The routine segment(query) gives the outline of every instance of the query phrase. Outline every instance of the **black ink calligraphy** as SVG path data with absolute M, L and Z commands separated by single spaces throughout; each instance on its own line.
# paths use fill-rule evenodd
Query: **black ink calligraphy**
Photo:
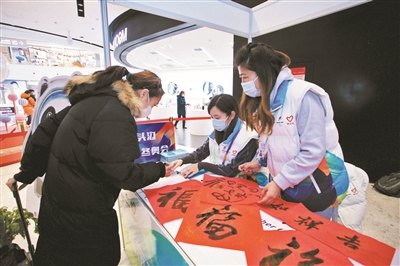
M 217 200 L 229 203 L 234 203 L 241 202 L 246 199 L 250 197 L 254 197 L 259 200 L 260 196 L 260 189 L 256 187 L 250 187 L 240 183 L 233 180 L 227 180 L 223 178 L 216 178 L 212 179 L 203 181 L 205 187 L 209 187 L 215 189 L 210 194 Z
M 174 201 L 172 205 L 172 209 L 180 209 L 182 213 L 186 213 L 187 208 L 194 193 L 198 191 L 199 190 L 188 190 L 180 191 L 183 189 L 180 187 L 176 187 L 176 188 L 171 191 L 172 192 L 164 193 L 160 193 L 158 194 L 163 196 L 159 198 L 158 197 L 157 202 L 160 202 L 159 207 L 165 207 L 170 200 L 174 198 L 177 194 L 177 192 L 181 192 Z
M 205 222 L 212 217 L 216 217 L 206 224 L 204 232 L 209 235 L 208 239 L 217 240 L 223 239 L 232 235 L 236 235 L 238 233 L 236 228 L 232 225 L 228 224 L 227 221 L 236 220 L 235 216 L 236 217 L 243 216 L 237 212 L 230 212 L 230 204 L 220 209 L 212 208 L 212 211 L 196 215 L 196 218 L 201 218 L 201 220 L 197 222 L 197 226 L 201 225 Z
M 279 210 L 277 209 L 281 210 L 286 211 L 290 208 L 286 207 L 282 207 L 285 205 L 281 203 L 279 204 L 269 204 L 269 206 L 275 210 Z
M 261 266 L 277 266 L 281 264 L 285 259 L 293 253 L 289 248 L 284 249 L 280 249 L 272 248 L 268 245 L 268 250 L 274 253 L 274 254 L 264 257 L 259 264 Z M 307 260 L 303 261 L 299 261 L 297 265 L 300 266 L 310 266 L 323 263 L 324 261 L 323 259 L 315 257 L 319 252 L 319 249 L 315 249 L 313 250 L 301 253 L 300 257 Z M 296 249 L 300 249 L 300 245 L 294 236 L 292 237 L 292 241 L 286 245 L 291 248 Z
M 298 225 L 303 225 L 303 224 L 307 226 L 307 228 L 306 230 L 314 229 L 318 230 L 320 229 L 316 226 L 324 223 L 320 221 L 313 221 L 311 217 L 303 218 L 300 216 L 299 215 L 300 220 L 295 220 L 295 222 L 298 222 Z
M 344 241 L 344 245 L 345 245 L 354 250 L 357 250 L 359 248 L 360 244 L 360 239 L 359 241 L 358 236 L 355 235 L 352 237 L 345 236 L 344 238 L 340 237 L 336 237 L 340 240 Z

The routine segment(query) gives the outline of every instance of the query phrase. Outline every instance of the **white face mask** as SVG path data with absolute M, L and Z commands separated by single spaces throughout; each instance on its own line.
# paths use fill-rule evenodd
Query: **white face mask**
M 261 95 L 260 90 L 256 88 L 255 83 L 256 79 L 257 81 L 258 75 L 255 79 L 247 82 L 241 83 L 241 85 L 245 94 L 250 97 L 256 98 L 254 97 L 260 97 Z
M 144 109 L 141 110 L 141 114 L 140 118 L 144 118 L 147 117 L 151 114 L 152 108 L 150 102 L 149 93 L 148 95 L 148 107 Z
M 220 131 L 224 131 L 228 128 L 229 124 L 230 123 L 226 124 L 225 125 L 225 121 L 229 118 L 228 117 L 222 120 L 218 119 L 214 119 L 213 117 L 212 122 L 212 123 L 215 130 Z

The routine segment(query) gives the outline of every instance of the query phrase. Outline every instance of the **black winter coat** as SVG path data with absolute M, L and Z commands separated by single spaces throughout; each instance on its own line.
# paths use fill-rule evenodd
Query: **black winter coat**
M 55 133 L 50 152 L 48 165 L 42 191 L 42 196 L 39 217 L 39 234 L 49 243 L 61 246 L 64 250 L 73 247 L 92 247 L 96 249 L 107 250 L 112 246 L 115 252 L 119 252 L 119 242 L 117 216 L 113 208 L 121 189 L 134 191 L 159 180 L 160 177 L 165 175 L 165 166 L 161 163 L 152 162 L 140 164 L 133 163 L 141 155 L 137 136 L 137 127 L 134 117 L 140 115 L 141 102 L 127 82 L 119 81 L 115 82 L 112 87 L 95 88 L 92 84 L 82 83 L 90 81 L 86 76 L 72 77 L 67 86 L 68 96 L 72 106 Z

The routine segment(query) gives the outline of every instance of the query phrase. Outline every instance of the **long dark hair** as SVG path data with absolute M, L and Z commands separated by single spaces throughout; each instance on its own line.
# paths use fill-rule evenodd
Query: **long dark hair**
M 221 111 L 225 113 L 227 116 L 231 116 L 232 111 L 235 111 L 235 117 L 233 118 L 225 132 L 221 132 L 216 130 L 214 130 L 215 139 L 218 144 L 219 144 L 228 138 L 228 136 L 232 133 L 235 126 L 237 122 L 239 113 L 238 110 L 238 104 L 236 100 L 232 95 L 226 94 L 219 94 L 212 98 L 212 99 L 209 104 L 208 108 L 208 112 L 210 115 L 210 111 L 214 106 L 216 107 Z
M 272 133 L 272 127 L 274 123 L 274 117 L 270 111 L 270 95 L 279 73 L 284 65 L 289 66 L 291 61 L 288 55 L 273 49 L 270 45 L 262 43 L 248 43 L 238 51 L 235 57 L 235 63 L 236 67 L 240 66 L 257 73 L 260 85 L 261 99 L 250 97 L 243 93 L 240 102 L 240 118 L 246 122 L 246 126 L 248 126 L 252 129 L 256 129 L 255 125 L 259 123 L 261 127 L 259 134 L 266 131 L 267 135 Z
M 147 88 L 149 91 L 149 97 L 158 97 L 163 96 L 165 92 L 162 88 L 161 79 L 154 73 L 148 70 L 143 71 L 135 73 L 130 73 L 125 67 L 119 66 L 111 66 L 102 71 L 99 71 L 93 74 L 95 79 L 95 87 L 101 87 L 108 86 L 115 82 L 115 81 L 122 80 L 123 77 L 125 77 L 127 82 L 129 82 L 133 90 L 136 91 Z

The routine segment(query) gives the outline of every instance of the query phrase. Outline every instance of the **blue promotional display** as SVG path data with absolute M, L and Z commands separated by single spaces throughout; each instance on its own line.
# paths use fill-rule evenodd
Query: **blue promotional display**
M 138 124 L 138 130 L 137 135 L 139 143 L 139 147 L 141 152 L 141 157 L 135 160 L 136 163 L 147 162 L 159 162 L 161 159 L 161 154 L 166 152 L 175 150 L 174 126 L 172 122 L 168 122 L 154 123 L 148 122 L 150 123 L 144 123 Z

